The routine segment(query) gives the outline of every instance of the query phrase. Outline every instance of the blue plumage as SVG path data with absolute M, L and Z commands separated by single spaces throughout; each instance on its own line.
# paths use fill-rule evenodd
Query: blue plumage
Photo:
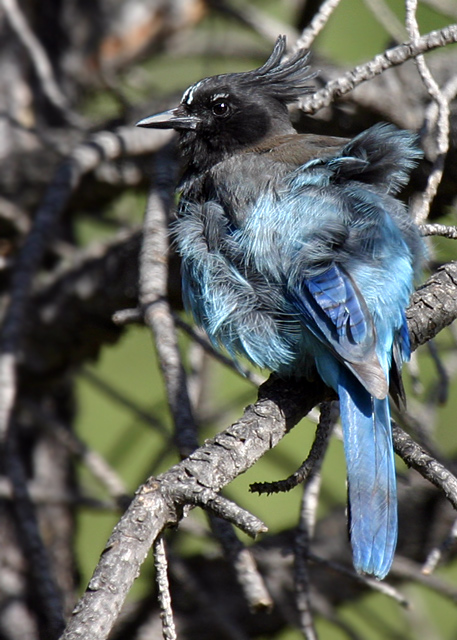
M 324 382 L 339 393 L 348 478 L 351 539 L 356 570 L 383 578 L 391 566 L 397 538 L 397 516 L 395 472 L 388 397 L 389 389 L 397 399 L 402 397 L 400 363 L 409 357 L 409 342 L 404 314 L 423 252 L 420 237 L 403 204 L 394 197 L 421 155 L 416 146 L 415 136 L 388 125 L 377 125 L 350 141 L 297 134 L 290 125 L 286 105 L 306 89 L 302 52 L 281 65 L 284 41 L 280 38 L 269 61 L 260 70 L 205 79 L 186 91 L 179 108 L 141 121 L 142 126 L 175 127 L 180 133 L 181 150 L 187 165 L 181 184 L 181 200 L 174 234 L 182 258 L 184 303 L 215 345 L 223 347 L 235 358 L 242 354 L 257 365 L 285 376 L 308 377 L 317 369 Z

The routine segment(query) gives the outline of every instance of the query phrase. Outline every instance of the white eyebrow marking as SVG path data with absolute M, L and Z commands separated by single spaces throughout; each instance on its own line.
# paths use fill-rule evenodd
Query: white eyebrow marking
M 200 80 L 200 81 L 186 89 L 182 97 L 181 102 L 186 104 L 188 105 L 192 104 L 194 98 L 194 94 L 197 89 L 204 83 L 204 80 Z
M 215 94 L 211 96 L 211 100 L 214 101 L 220 99 L 227 99 L 230 97 L 228 93 L 218 93 L 220 94 Z

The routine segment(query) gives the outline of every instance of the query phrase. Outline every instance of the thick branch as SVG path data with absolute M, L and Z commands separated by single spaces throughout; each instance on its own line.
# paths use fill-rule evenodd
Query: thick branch
M 437 270 L 422 287 L 413 294 L 410 306 L 407 312 L 408 325 L 413 349 L 431 339 L 457 318 L 457 262 L 452 262 L 444 265 Z
M 197 496 L 209 489 L 211 493 L 216 492 L 246 470 L 267 451 L 275 445 L 326 393 L 324 385 L 320 382 L 295 385 L 273 379 L 261 386 L 257 403 L 247 408 L 242 418 L 226 430 L 207 442 L 187 458 L 156 479 L 150 479 L 140 490 L 126 513 L 115 528 L 85 594 L 75 610 L 62 640 L 91 639 L 101 640 L 106 638 L 119 613 L 124 600 L 153 542 L 165 527 L 177 524 L 180 518 L 180 506 L 176 504 L 176 495 L 182 500 L 186 497 Z

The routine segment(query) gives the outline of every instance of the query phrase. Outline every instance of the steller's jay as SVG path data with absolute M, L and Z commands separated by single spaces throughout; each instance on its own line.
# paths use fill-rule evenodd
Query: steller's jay
M 423 253 L 421 238 L 404 205 L 394 197 L 421 155 L 414 135 L 385 124 L 377 124 L 349 141 L 341 138 L 297 134 L 290 122 L 287 106 L 309 91 L 305 52 L 299 51 L 282 63 L 286 39 L 280 36 L 268 61 L 257 70 L 207 77 L 186 90 L 178 108 L 140 120 L 138 126 L 175 129 L 179 134 L 180 150 L 185 163 L 177 222 L 174 231 L 182 263 L 184 303 L 215 345 L 224 347 L 233 357 L 241 353 L 258 366 L 272 370 L 281 376 L 312 377 L 316 370 L 326 384 L 338 392 L 347 465 L 351 539 L 355 569 L 382 579 L 391 567 L 397 539 L 397 509 L 395 469 L 388 392 L 398 401 L 404 398 L 399 369 L 410 353 L 405 311 Z

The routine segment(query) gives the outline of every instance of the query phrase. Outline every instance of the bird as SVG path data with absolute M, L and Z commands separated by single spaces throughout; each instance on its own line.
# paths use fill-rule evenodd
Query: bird
M 281 377 L 301 380 L 306 393 L 306 381 L 317 375 L 338 394 L 347 472 L 349 528 L 355 570 L 382 580 L 391 569 L 398 536 L 396 478 L 389 395 L 400 405 L 405 401 L 400 368 L 410 355 L 410 343 L 405 312 L 426 252 L 417 227 L 397 194 L 422 156 L 415 134 L 380 122 L 351 139 L 300 133 L 292 126 L 288 107 L 312 89 L 306 51 L 300 50 L 286 57 L 286 38 L 280 35 L 268 60 L 255 70 L 217 75 L 203 79 L 186 89 L 177 108 L 144 118 L 136 124 L 141 127 L 176 130 L 183 167 L 178 190 L 180 197 L 173 233 L 182 264 L 183 302 L 215 347 L 224 349 L 236 362 L 241 356 Z

